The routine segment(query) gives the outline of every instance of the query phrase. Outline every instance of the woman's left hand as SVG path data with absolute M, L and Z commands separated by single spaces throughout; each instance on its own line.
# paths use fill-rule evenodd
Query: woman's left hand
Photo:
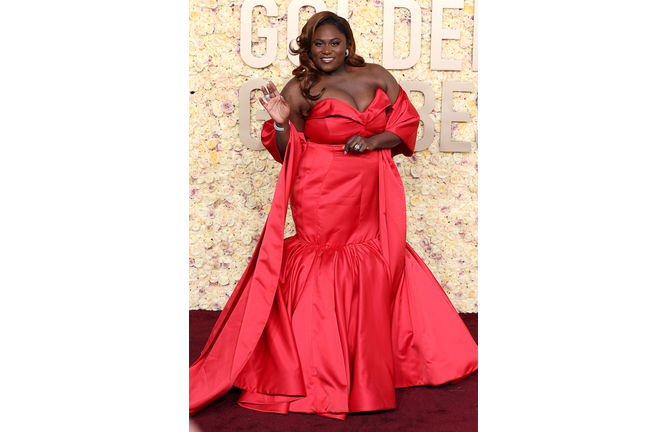
M 344 152 L 350 154 L 360 154 L 366 151 L 374 150 L 374 146 L 370 138 L 365 138 L 355 134 L 349 138 L 343 147 Z

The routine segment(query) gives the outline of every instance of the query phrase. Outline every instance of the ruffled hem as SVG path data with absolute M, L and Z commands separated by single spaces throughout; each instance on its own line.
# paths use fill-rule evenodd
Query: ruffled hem
M 271 316 L 283 316 L 282 320 L 270 320 L 261 341 L 234 384 L 244 390 L 238 402 L 242 406 L 254 410 L 285 414 L 289 412 L 310 413 L 344 420 L 346 413 L 392 409 L 396 407 L 395 388 L 442 384 L 462 379 L 477 369 L 477 346 L 446 295 L 426 266 L 410 246 L 406 244 L 406 267 L 397 291 L 393 294 L 378 238 L 355 244 L 337 246 L 313 244 L 292 237 L 285 240 L 284 265 Z M 269 335 L 292 334 L 293 344 L 267 345 Z M 298 363 L 287 363 L 283 359 L 298 359 Z

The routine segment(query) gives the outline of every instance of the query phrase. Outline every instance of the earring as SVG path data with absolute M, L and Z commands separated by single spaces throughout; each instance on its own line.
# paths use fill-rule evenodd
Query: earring
M 345 54 L 346 58 L 349 54 L 349 49 L 346 49 L 346 56 Z

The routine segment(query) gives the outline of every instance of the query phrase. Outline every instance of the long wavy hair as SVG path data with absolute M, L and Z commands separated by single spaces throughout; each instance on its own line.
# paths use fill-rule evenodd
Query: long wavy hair
M 345 35 L 348 45 L 349 53 L 345 60 L 345 64 L 355 67 L 361 67 L 365 66 L 365 62 L 363 58 L 356 54 L 356 46 L 353 34 L 350 26 L 347 20 L 330 11 L 323 11 L 315 14 L 308 20 L 302 29 L 300 36 L 296 38 L 297 48 L 293 49 L 290 42 L 289 50 L 291 54 L 299 56 L 300 65 L 291 72 L 300 82 L 300 89 L 303 96 L 308 100 L 314 101 L 319 98 L 326 89 L 325 87 L 318 95 L 311 95 L 310 90 L 322 79 L 322 74 L 310 57 L 310 50 L 315 32 L 320 26 L 328 24 L 332 25 Z

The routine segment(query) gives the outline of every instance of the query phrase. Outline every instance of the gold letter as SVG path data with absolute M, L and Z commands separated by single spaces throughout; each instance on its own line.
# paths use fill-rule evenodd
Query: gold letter
M 258 36 L 266 38 L 267 47 L 265 55 L 261 57 L 255 57 L 252 53 L 252 40 L 251 36 L 252 26 L 252 16 L 253 8 L 257 6 L 264 6 L 267 10 L 267 16 L 277 16 L 277 6 L 274 0 L 246 0 L 243 4 L 241 11 L 240 53 L 243 61 L 248 65 L 255 68 L 262 68 L 268 66 L 273 63 L 277 55 L 277 28 L 264 28 L 258 29 Z
M 239 91 L 239 134 L 241 141 L 248 149 L 255 150 L 264 150 L 264 147 L 259 139 L 253 139 L 250 133 L 251 107 L 250 104 L 250 95 L 252 91 L 267 85 L 268 81 L 261 79 L 251 79 L 242 84 Z M 267 111 L 263 108 L 256 113 L 256 120 L 261 121 L 268 120 L 270 117 Z
M 348 0 L 338 0 L 338 10 L 337 14 L 347 20 L 348 18 L 349 11 Z
M 383 38 L 383 64 L 386 69 L 408 69 L 415 65 L 419 60 L 421 49 L 421 10 L 418 4 L 413 0 L 406 1 L 402 0 L 384 0 L 384 7 Z M 394 9 L 404 7 L 410 10 L 410 14 L 411 20 L 410 25 L 411 31 L 409 56 L 404 59 L 393 59 L 394 33 Z
M 443 8 L 457 8 L 459 9 L 464 7 L 464 0 L 433 0 L 432 28 L 431 59 L 430 69 L 435 70 L 462 70 L 462 60 L 445 60 L 441 58 L 442 44 L 442 39 L 451 39 L 455 40 L 460 39 L 460 30 L 442 28 L 443 14 Z
M 474 83 L 470 82 L 458 82 L 445 81 L 442 85 L 441 133 L 440 136 L 440 151 L 447 152 L 471 152 L 471 142 L 464 142 L 452 141 L 451 123 L 455 121 L 460 122 L 468 122 L 470 119 L 470 114 L 467 112 L 457 112 L 453 110 L 453 92 L 470 92 L 474 91 Z

